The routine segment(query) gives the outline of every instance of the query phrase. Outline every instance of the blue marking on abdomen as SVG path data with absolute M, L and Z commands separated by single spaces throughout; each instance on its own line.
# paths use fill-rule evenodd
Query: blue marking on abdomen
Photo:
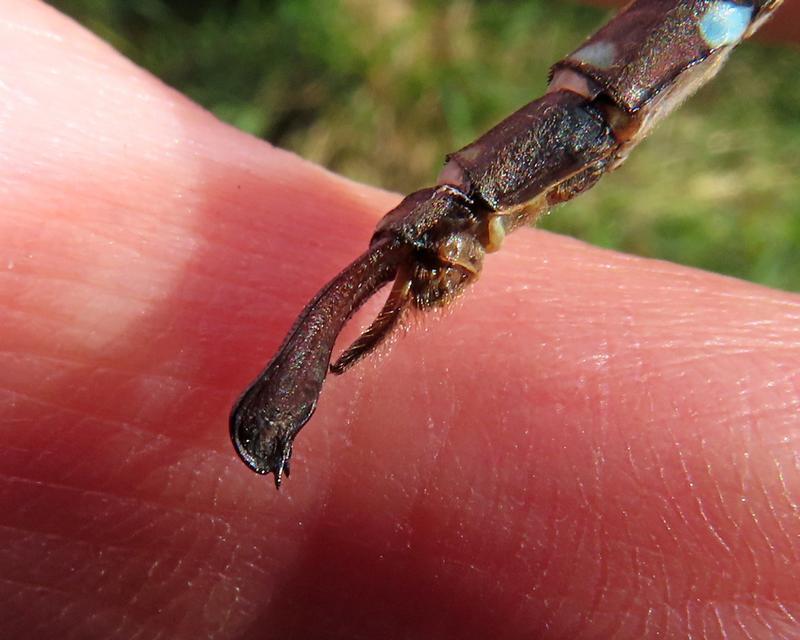
M 708 9 L 700 21 L 699 27 L 702 36 L 711 49 L 715 48 L 735 44 L 741 39 L 749 26 L 753 15 L 754 8 L 752 4 L 738 4 L 729 0 L 717 0 Z

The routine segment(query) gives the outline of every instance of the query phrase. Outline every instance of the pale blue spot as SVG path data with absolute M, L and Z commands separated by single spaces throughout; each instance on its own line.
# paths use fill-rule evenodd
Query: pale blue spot
M 727 0 L 718 0 L 710 5 L 700 22 L 700 31 L 702 36 L 711 49 L 738 43 L 750 25 L 753 13 L 753 6 L 749 4 L 743 5 Z
M 601 41 L 591 43 L 575 52 L 571 57 L 574 60 L 594 66 L 600 69 L 607 69 L 612 66 L 616 58 L 616 48 L 614 43 Z

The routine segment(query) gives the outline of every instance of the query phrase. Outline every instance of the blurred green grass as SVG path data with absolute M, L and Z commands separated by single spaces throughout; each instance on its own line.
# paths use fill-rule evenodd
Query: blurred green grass
M 605 11 L 553 0 L 314 0 L 264 1 L 63 0 L 52 2 L 144 67 L 234 125 L 357 180 L 406 193 L 434 181 L 446 153 L 464 145 L 501 118 L 544 92 L 548 66 L 571 50 L 609 14 Z M 800 83 L 796 83 L 800 59 L 799 50 L 748 42 L 737 51 L 719 77 L 659 128 L 621 168 L 588 193 L 547 217 L 540 226 L 627 252 L 673 261 L 800 292 Z

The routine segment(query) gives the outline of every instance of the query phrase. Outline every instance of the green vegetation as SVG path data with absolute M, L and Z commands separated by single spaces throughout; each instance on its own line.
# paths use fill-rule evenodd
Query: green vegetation
M 232 124 L 358 180 L 405 192 L 433 182 L 446 152 L 454 150 L 545 89 L 548 65 L 572 49 L 602 21 L 605 12 L 562 1 L 454 0 L 307 0 L 275 1 L 60 0 L 54 4 L 113 44 L 125 54 Z M 548 217 L 541 226 L 609 247 L 704 268 L 787 289 L 800 290 L 800 111 L 800 51 L 754 43 L 738 49 L 720 77 L 659 128 L 622 168 L 587 194 Z

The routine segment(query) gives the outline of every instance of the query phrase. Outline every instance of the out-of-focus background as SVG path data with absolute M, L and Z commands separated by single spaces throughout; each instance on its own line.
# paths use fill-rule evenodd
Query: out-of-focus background
M 548 66 L 575 48 L 611 12 L 562 0 L 227 0 L 58 0 L 51 3 L 114 45 L 118 50 L 233 125 L 352 178 L 404 193 L 434 182 L 446 152 L 457 149 L 520 106 L 544 93 Z M 627 164 L 585 195 L 551 213 L 540 226 L 628 252 L 674 261 L 800 292 L 800 49 L 751 41 L 738 49 L 719 77 L 666 122 L 631 157 Z

